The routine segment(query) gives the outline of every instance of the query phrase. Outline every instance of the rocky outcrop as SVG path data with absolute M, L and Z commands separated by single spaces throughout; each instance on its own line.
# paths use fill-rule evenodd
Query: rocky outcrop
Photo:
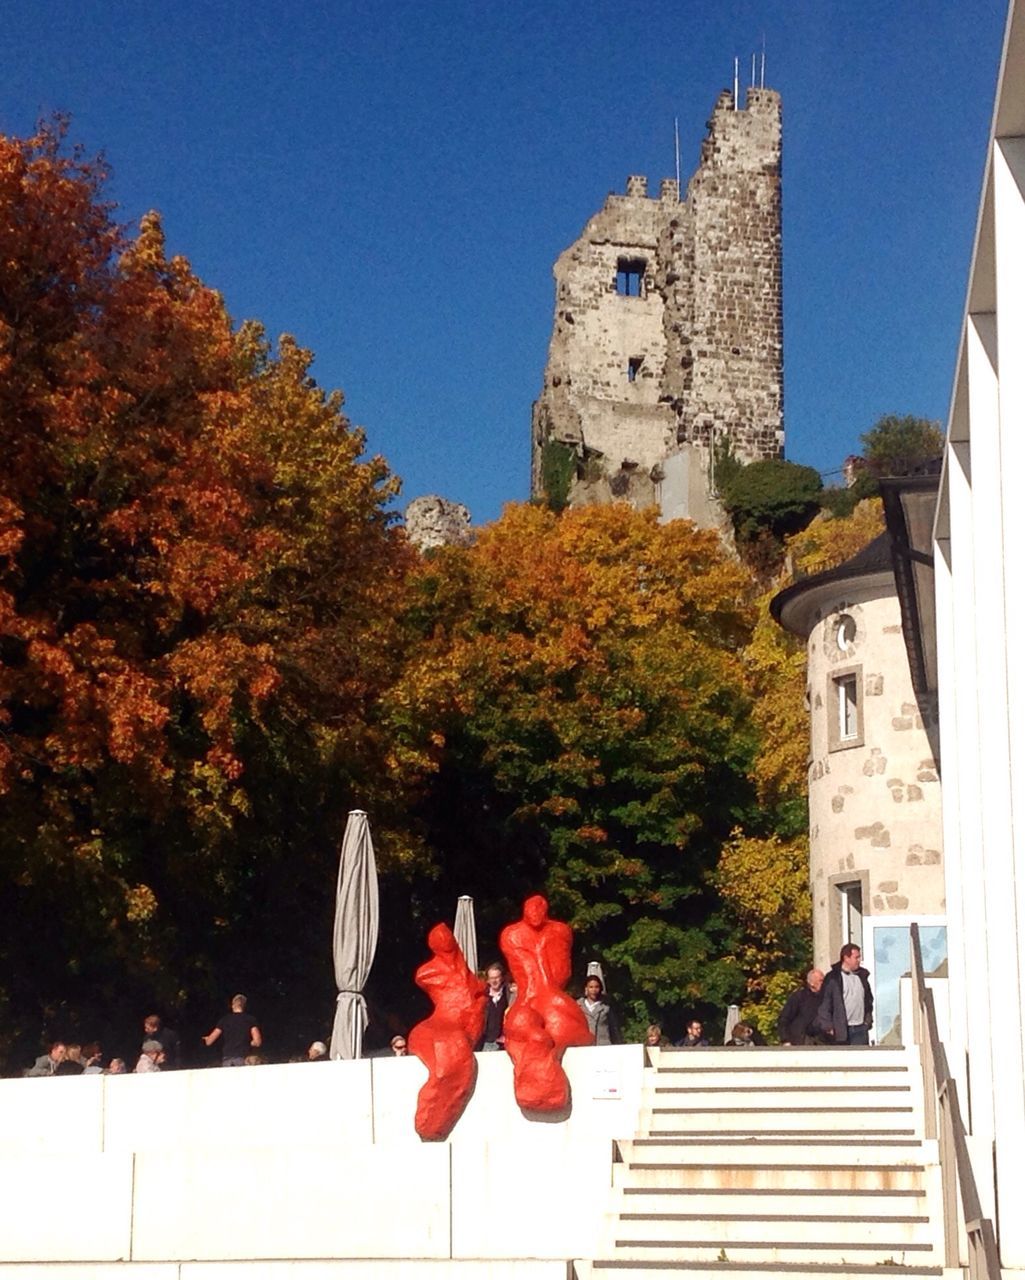
M 411 543 L 421 551 L 448 545 L 465 546 L 473 542 L 473 533 L 470 527 L 470 512 L 464 505 L 435 495 L 428 495 L 412 500 L 405 509 L 404 517 L 407 535 Z

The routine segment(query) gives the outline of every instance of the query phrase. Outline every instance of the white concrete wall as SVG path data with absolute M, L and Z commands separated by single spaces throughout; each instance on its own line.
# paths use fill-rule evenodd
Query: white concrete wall
M 427 1074 L 416 1058 L 164 1073 L 159 1075 L 0 1080 L 0 1202 L 5 1210 L 0 1240 L 0 1276 L 14 1275 L 7 1264 L 79 1264 L 73 1274 L 92 1280 L 94 1265 L 125 1262 L 186 1264 L 329 1259 L 562 1260 L 590 1253 L 608 1206 L 614 1137 L 631 1137 L 639 1125 L 643 1061 L 640 1045 L 570 1050 L 565 1063 L 574 1095 L 571 1115 L 559 1122 L 528 1120 L 514 1103 L 510 1060 L 503 1054 L 479 1054 L 477 1089 L 448 1143 L 423 1144 L 413 1130 L 416 1095 Z M 142 1280 L 180 1275 L 176 1266 L 171 1272 L 139 1270 Z
M 967 1078 L 976 1168 L 995 1171 L 998 1238 L 1002 1264 L 1007 1269 L 1025 1269 L 1025 1216 L 1018 1211 L 1025 1179 L 1025 834 L 1025 673 L 1017 646 L 1025 620 L 1020 564 L 1025 550 L 1025 506 L 1020 493 L 1025 457 L 1025 362 L 1021 357 L 1025 328 L 1025 4 L 1012 0 L 989 149 L 952 403 L 936 530 L 938 672 L 947 859 L 955 871 L 950 878 L 951 1009 L 959 1042 L 954 1069 Z

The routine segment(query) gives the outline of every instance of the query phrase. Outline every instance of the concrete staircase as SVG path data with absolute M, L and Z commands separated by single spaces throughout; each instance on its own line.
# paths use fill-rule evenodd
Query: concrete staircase
M 838 1280 L 842 1277 L 898 1275 L 910 1280 L 943 1274 L 937 1143 L 922 1137 L 921 1073 L 916 1049 L 825 1048 L 651 1050 L 643 1088 L 640 1132 L 633 1140 L 617 1142 L 613 1207 L 606 1237 L 590 1263 L 576 1264 L 577 1279 L 642 1280 L 674 1271 L 702 1280 L 737 1271 L 751 1277 L 783 1274 Z

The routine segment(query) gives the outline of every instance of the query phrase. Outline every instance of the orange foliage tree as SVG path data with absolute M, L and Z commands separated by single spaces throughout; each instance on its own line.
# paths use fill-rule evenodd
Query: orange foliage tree
M 742 654 L 751 630 L 750 575 L 721 549 L 717 535 L 618 505 L 554 513 L 537 506 L 512 506 L 467 549 L 447 548 L 427 556 L 409 583 L 410 662 L 388 706 L 397 766 L 420 773 L 423 796 L 419 814 L 428 843 L 437 850 L 440 900 L 473 893 L 484 938 L 515 911 L 518 895 L 543 888 L 579 933 L 578 961 L 597 955 L 616 973 L 617 997 L 637 1021 L 658 1010 L 676 1017 L 697 1002 L 721 1003 L 738 988 L 738 970 L 723 947 L 722 924 L 708 881 L 721 843 L 751 799 L 747 773 L 754 748 Z
M 282 1000 L 293 994 L 310 959 L 309 912 L 324 925 L 324 896 L 314 874 L 330 873 L 342 812 L 354 800 L 364 802 L 384 756 L 373 708 L 394 674 L 392 630 L 408 551 L 383 510 L 397 484 L 341 413 L 341 396 L 323 394 L 309 376 L 310 355 L 286 337 L 275 354 L 256 325 L 234 330 L 220 295 L 197 279 L 184 258 L 167 259 L 159 219 L 150 214 L 134 238 L 117 225 L 103 195 L 103 167 L 65 149 L 59 124 L 24 140 L 0 138 L 0 620 L 0 901 L 7 925 L 0 943 L 10 1020 L 30 1023 L 36 1010 L 58 1023 L 61 1002 L 86 1007 L 119 998 L 179 1001 L 230 979 L 234 987 L 272 963 Z

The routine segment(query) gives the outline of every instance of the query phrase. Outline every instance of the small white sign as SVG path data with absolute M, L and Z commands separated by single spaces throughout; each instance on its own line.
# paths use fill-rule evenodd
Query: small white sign
M 622 1089 L 621 1074 L 617 1069 L 607 1068 L 595 1068 L 592 1073 L 592 1098 L 597 1099 L 606 1099 L 619 1100 L 622 1096 Z

